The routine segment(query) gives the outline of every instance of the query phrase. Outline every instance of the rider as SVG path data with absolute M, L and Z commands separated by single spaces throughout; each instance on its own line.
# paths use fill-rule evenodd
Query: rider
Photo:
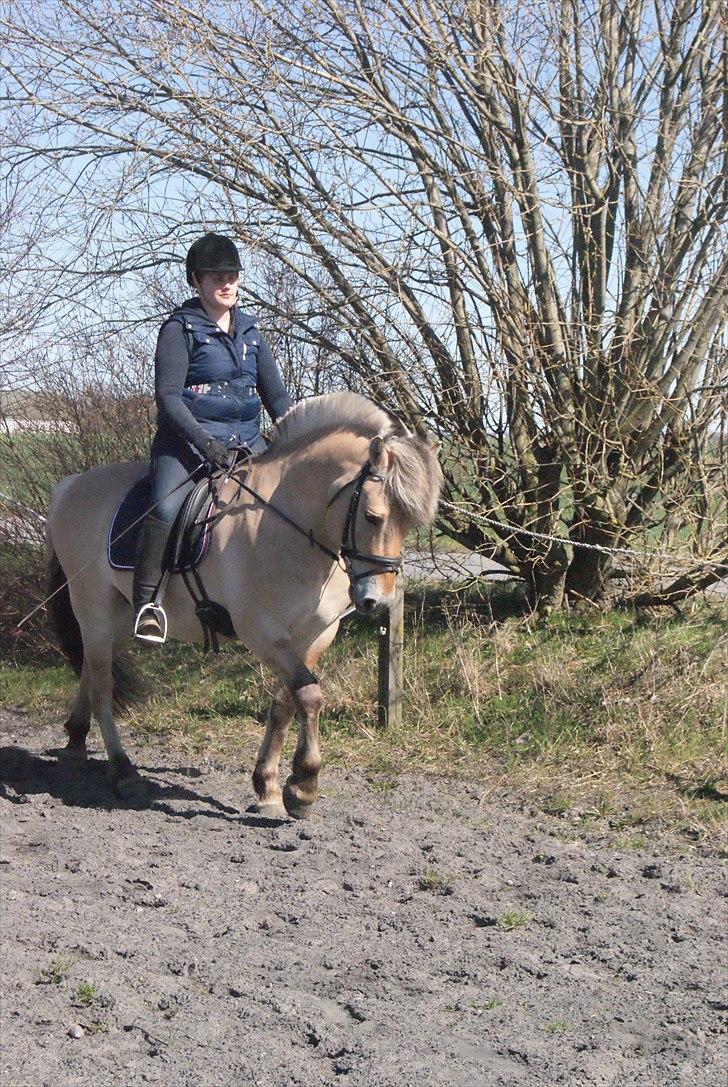
M 160 329 L 155 356 L 155 397 L 158 411 L 157 430 L 151 449 L 151 511 L 144 520 L 137 551 L 133 583 L 134 633 L 139 639 L 155 642 L 164 641 L 167 621 L 160 603 L 163 558 L 172 525 L 193 483 L 188 477 L 204 464 L 222 468 L 229 464 L 231 447 L 244 446 L 254 454 L 266 448 L 260 433 L 261 400 L 274 423 L 292 404 L 270 350 L 252 318 L 235 305 L 242 263 L 237 248 L 231 239 L 212 232 L 193 242 L 186 256 L 186 279 L 198 294 L 175 309 Z

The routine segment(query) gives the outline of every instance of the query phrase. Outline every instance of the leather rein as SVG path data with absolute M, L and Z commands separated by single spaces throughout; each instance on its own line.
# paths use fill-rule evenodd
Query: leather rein
M 306 538 L 311 546 L 315 546 L 335 562 L 340 563 L 342 558 L 351 584 L 366 577 L 389 573 L 399 573 L 402 566 L 402 559 L 401 555 L 396 558 L 366 553 L 359 550 L 356 541 L 356 523 L 363 486 L 367 479 L 378 482 L 383 482 L 383 477 L 373 471 L 371 463 L 368 459 L 356 476 L 339 487 L 327 504 L 327 508 L 331 507 L 347 487 L 354 486 L 347 510 L 339 552 L 335 552 L 317 539 L 311 530 L 305 530 L 276 505 L 264 498 L 242 479 L 234 474 L 230 477 L 245 491 L 274 513 L 297 532 Z M 353 562 L 364 562 L 370 567 L 360 573 L 354 573 Z

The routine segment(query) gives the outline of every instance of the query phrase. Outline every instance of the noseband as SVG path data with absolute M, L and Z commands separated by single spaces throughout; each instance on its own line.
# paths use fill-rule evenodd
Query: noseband
M 388 573 L 398 574 L 402 566 L 402 556 L 395 558 L 364 553 L 358 549 L 356 541 L 356 523 L 363 486 L 367 479 L 382 483 L 384 478 L 373 471 L 371 463 L 368 459 L 356 477 L 341 486 L 327 504 L 328 509 L 346 488 L 353 485 L 353 489 L 347 510 L 340 548 L 340 555 L 344 560 L 349 578 L 352 583 L 367 577 Z M 370 568 L 354 574 L 352 562 L 360 561 L 368 564 Z

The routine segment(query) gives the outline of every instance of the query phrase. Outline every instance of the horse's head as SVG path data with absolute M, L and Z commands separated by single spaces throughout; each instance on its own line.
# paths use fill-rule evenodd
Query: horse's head
M 392 434 L 371 438 L 367 459 L 359 472 L 342 483 L 338 480 L 329 503 L 341 515 L 345 495 L 349 496 L 341 538 L 341 552 L 349 572 L 351 600 L 359 612 L 369 614 L 389 605 L 394 598 L 396 577 L 401 567 L 402 542 L 411 528 L 431 522 L 434 517 L 442 483 L 442 475 L 436 454 L 437 445 L 408 434 Z

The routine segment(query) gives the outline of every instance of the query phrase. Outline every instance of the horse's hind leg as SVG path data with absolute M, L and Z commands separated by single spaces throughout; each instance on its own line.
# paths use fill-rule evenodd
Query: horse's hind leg
M 294 703 L 289 692 L 284 686 L 277 691 L 269 710 L 264 737 L 259 750 L 253 775 L 253 783 L 258 799 L 252 810 L 271 818 L 284 818 L 286 814 L 278 781 L 278 773 L 281 753 L 286 734 L 294 713 Z
M 89 693 L 93 713 L 99 725 L 108 755 L 110 781 L 115 791 L 122 799 L 139 804 L 148 802 L 151 792 L 149 785 L 135 768 L 125 751 L 113 716 L 113 699 L 112 646 L 110 641 L 85 646 L 89 675 Z
M 71 709 L 69 719 L 64 723 L 64 728 L 69 738 L 65 750 L 70 753 L 82 756 L 86 756 L 86 739 L 90 729 L 91 717 L 91 706 L 88 688 L 88 670 L 86 665 L 84 664 L 76 694 Z

